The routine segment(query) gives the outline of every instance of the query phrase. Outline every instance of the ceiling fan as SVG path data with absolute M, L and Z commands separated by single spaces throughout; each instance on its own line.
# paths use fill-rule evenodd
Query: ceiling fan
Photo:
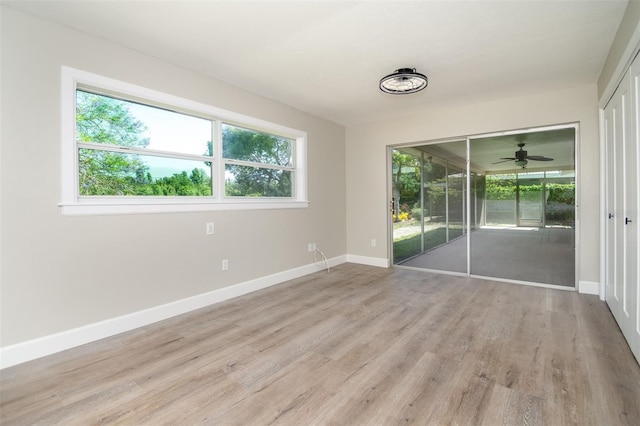
M 523 150 L 525 143 L 523 142 L 518 143 L 519 150 L 515 152 L 514 157 L 504 157 L 500 158 L 501 161 L 495 162 L 491 164 L 496 164 L 515 160 L 515 165 L 523 168 L 528 164 L 528 160 L 541 161 L 553 161 L 553 158 L 546 157 L 537 155 L 528 155 L 527 151 Z

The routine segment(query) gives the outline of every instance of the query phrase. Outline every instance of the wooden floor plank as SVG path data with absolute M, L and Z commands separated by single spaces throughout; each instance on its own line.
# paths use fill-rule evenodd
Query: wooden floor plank
M 346 264 L 231 300 L 123 334 L 0 371 L 0 422 L 4 425 L 47 424 L 108 424 L 153 425 L 161 424 L 290 425 L 485 424 L 640 425 L 640 370 L 606 305 L 595 296 L 410 270 Z
M 482 418 L 482 423 L 492 425 L 543 425 L 548 424 L 543 421 L 543 409 L 544 403 L 543 399 L 536 396 L 524 394 L 515 390 L 504 387 L 496 383 L 493 388 L 487 404 L 487 408 L 484 412 Z

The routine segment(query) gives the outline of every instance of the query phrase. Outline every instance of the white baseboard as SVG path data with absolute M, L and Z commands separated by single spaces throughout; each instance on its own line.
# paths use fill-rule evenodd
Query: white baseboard
M 347 262 L 354 263 L 362 264 L 372 266 L 387 268 L 390 267 L 389 259 L 354 255 L 347 254 L 346 257 Z
M 579 281 L 578 286 L 578 292 L 584 294 L 586 294 L 599 295 L 600 291 L 600 284 L 596 282 L 586 281 Z
M 140 311 L 39 338 L 9 346 L 0 348 L 0 369 L 5 368 L 108 337 L 217 303 L 322 270 L 324 265 L 320 263 L 314 263 L 216 290 L 154 307 Z M 343 255 L 328 260 L 329 266 L 335 266 L 347 262 L 347 256 Z

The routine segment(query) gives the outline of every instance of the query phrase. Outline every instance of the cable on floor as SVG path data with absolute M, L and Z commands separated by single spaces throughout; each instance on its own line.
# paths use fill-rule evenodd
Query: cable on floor
M 316 248 L 314 251 L 314 263 L 316 263 L 316 264 L 320 263 L 318 259 L 318 252 L 320 255 L 322 260 L 321 264 L 322 263 L 326 269 L 327 273 L 331 272 L 330 271 L 330 267 L 327 259 L 325 255 L 320 249 Z

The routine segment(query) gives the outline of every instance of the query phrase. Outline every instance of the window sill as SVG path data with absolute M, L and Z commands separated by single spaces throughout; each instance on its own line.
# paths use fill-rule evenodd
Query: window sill
M 212 211 L 255 210 L 306 208 L 310 205 L 308 201 L 286 200 L 262 200 L 240 199 L 231 201 L 217 202 L 188 201 L 184 202 L 148 202 L 129 200 L 125 202 L 113 202 L 90 201 L 66 204 L 60 203 L 62 215 L 71 216 L 106 215 L 139 214 L 178 213 Z

